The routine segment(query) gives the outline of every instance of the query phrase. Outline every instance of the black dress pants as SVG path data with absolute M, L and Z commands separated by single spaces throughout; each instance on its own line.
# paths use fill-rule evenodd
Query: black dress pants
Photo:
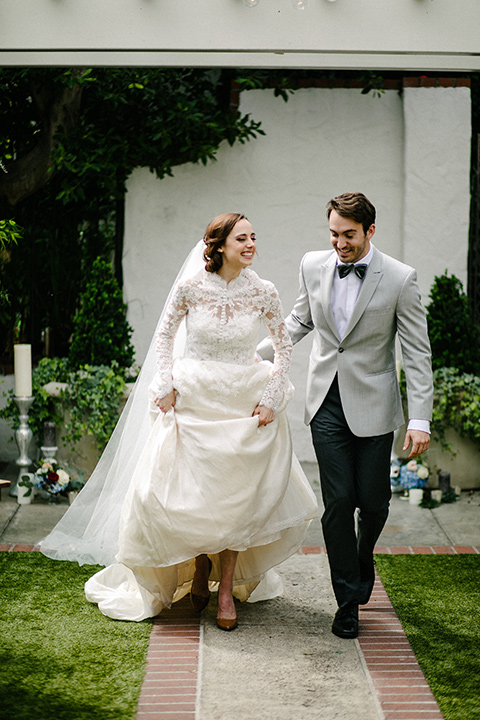
M 393 432 L 378 436 L 364 437 L 355 436 L 348 427 L 342 406 L 336 377 L 325 399 L 311 423 L 312 438 L 319 466 L 321 487 L 325 509 L 322 519 L 322 527 L 329 561 L 332 583 L 338 606 L 343 607 L 368 601 L 374 580 L 373 550 L 387 519 L 391 495 L 390 482 L 390 466 Z M 358 524 L 355 528 L 355 511 L 358 507 Z

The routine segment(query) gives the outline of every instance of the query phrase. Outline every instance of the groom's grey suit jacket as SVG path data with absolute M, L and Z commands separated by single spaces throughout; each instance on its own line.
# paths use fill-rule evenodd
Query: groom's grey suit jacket
M 404 420 L 397 376 L 395 338 L 400 341 L 407 384 L 408 418 L 431 420 L 433 393 L 430 350 L 425 313 L 417 283 L 415 270 L 375 249 L 343 339 L 340 339 L 331 308 L 331 296 L 337 256 L 334 250 L 308 252 L 302 260 L 300 270 L 300 290 L 294 308 L 285 321 L 294 344 L 311 331 L 315 334 L 308 369 L 305 421 L 308 425 L 323 401 L 337 373 L 342 405 L 348 425 L 354 434 L 363 437 L 387 433 L 401 426 Z M 265 359 L 273 359 L 272 342 L 268 339 L 259 344 L 258 352 Z

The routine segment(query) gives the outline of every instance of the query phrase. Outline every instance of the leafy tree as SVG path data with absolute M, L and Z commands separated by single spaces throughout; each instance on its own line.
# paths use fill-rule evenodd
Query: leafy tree
M 72 368 L 77 369 L 84 365 L 111 365 L 114 361 L 121 367 L 128 367 L 133 363 L 134 349 L 130 339 L 133 330 L 126 321 L 126 305 L 123 301 L 122 294 L 108 262 L 98 258 L 94 261 L 90 277 L 80 299 L 80 307 L 73 321 L 74 326 L 73 337 L 69 353 L 69 362 Z
M 0 220 L 0 249 L 1 251 L 5 250 L 10 243 L 18 244 L 17 243 L 21 235 L 21 229 L 17 226 L 15 222 L 11 220 Z
M 12 220 L 0 220 L 0 262 L 2 266 L 8 264 L 10 253 L 7 247 L 11 244 L 17 244 L 21 236 L 21 228 Z M 0 276 L 0 317 L 6 317 L 5 313 L 10 303 L 10 298 L 1 281 L 1 274 Z
M 0 161 L 0 217 L 16 220 L 24 229 L 22 248 L 12 250 L 7 270 L 0 265 L 0 278 L 13 301 L 10 316 L 0 324 L 0 351 L 10 344 L 15 327 L 19 337 L 32 343 L 37 356 L 44 354 L 42 339 L 47 329 L 53 354 L 66 355 L 83 279 L 97 257 L 114 258 L 115 273 L 120 284 L 124 213 L 125 181 L 136 166 L 147 166 L 160 178 L 170 174 L 176 165 L 188 162 L 205 164 L 214 159 L 221 142 L 245 142 L 261 133 L 260 124 L 229 107 L 231 72 L 184 68 L 162 69 L 124 68 L 71 69 L 59 68 L 0 68 Z
M 462 282 L 453 275 L 449 276 L 446 271 L 442 276 L 436 276 L 430 292 L 431 301 L 427 307 L 427 317 L 429 337 L 432 349 L 432 365 L 434 370 L 440 368 L 455 368 L 464 373 L 480 374 L 480 329 L 473 321 L 471 305 L 470 300 L 463 291 Z

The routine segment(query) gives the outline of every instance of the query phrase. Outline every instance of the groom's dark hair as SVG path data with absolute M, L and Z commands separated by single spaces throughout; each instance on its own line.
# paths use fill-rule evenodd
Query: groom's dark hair
M 375 224 L 376 212 L 375 208 L 371 202 L 362 193 L 357 192 L 353 193 L 345 193 L 334 198 L 329 201 L 326 206 L 328 220 L 333 209 L 342 217 L 353 220 L 358 223 L 362 224 L 365 234 L 372 224 Z

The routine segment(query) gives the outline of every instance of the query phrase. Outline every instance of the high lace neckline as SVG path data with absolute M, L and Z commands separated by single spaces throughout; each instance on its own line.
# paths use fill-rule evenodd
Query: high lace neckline
M 205 275 L 214 283 L 225 288 L 232 288 L 242 284 L 247 281 L 249 271 L 251 272 L 249 268 L 242 268 L 238 276 L 229 281 L 228 282 L 217 273 L 212 273 L 204 270 Z

